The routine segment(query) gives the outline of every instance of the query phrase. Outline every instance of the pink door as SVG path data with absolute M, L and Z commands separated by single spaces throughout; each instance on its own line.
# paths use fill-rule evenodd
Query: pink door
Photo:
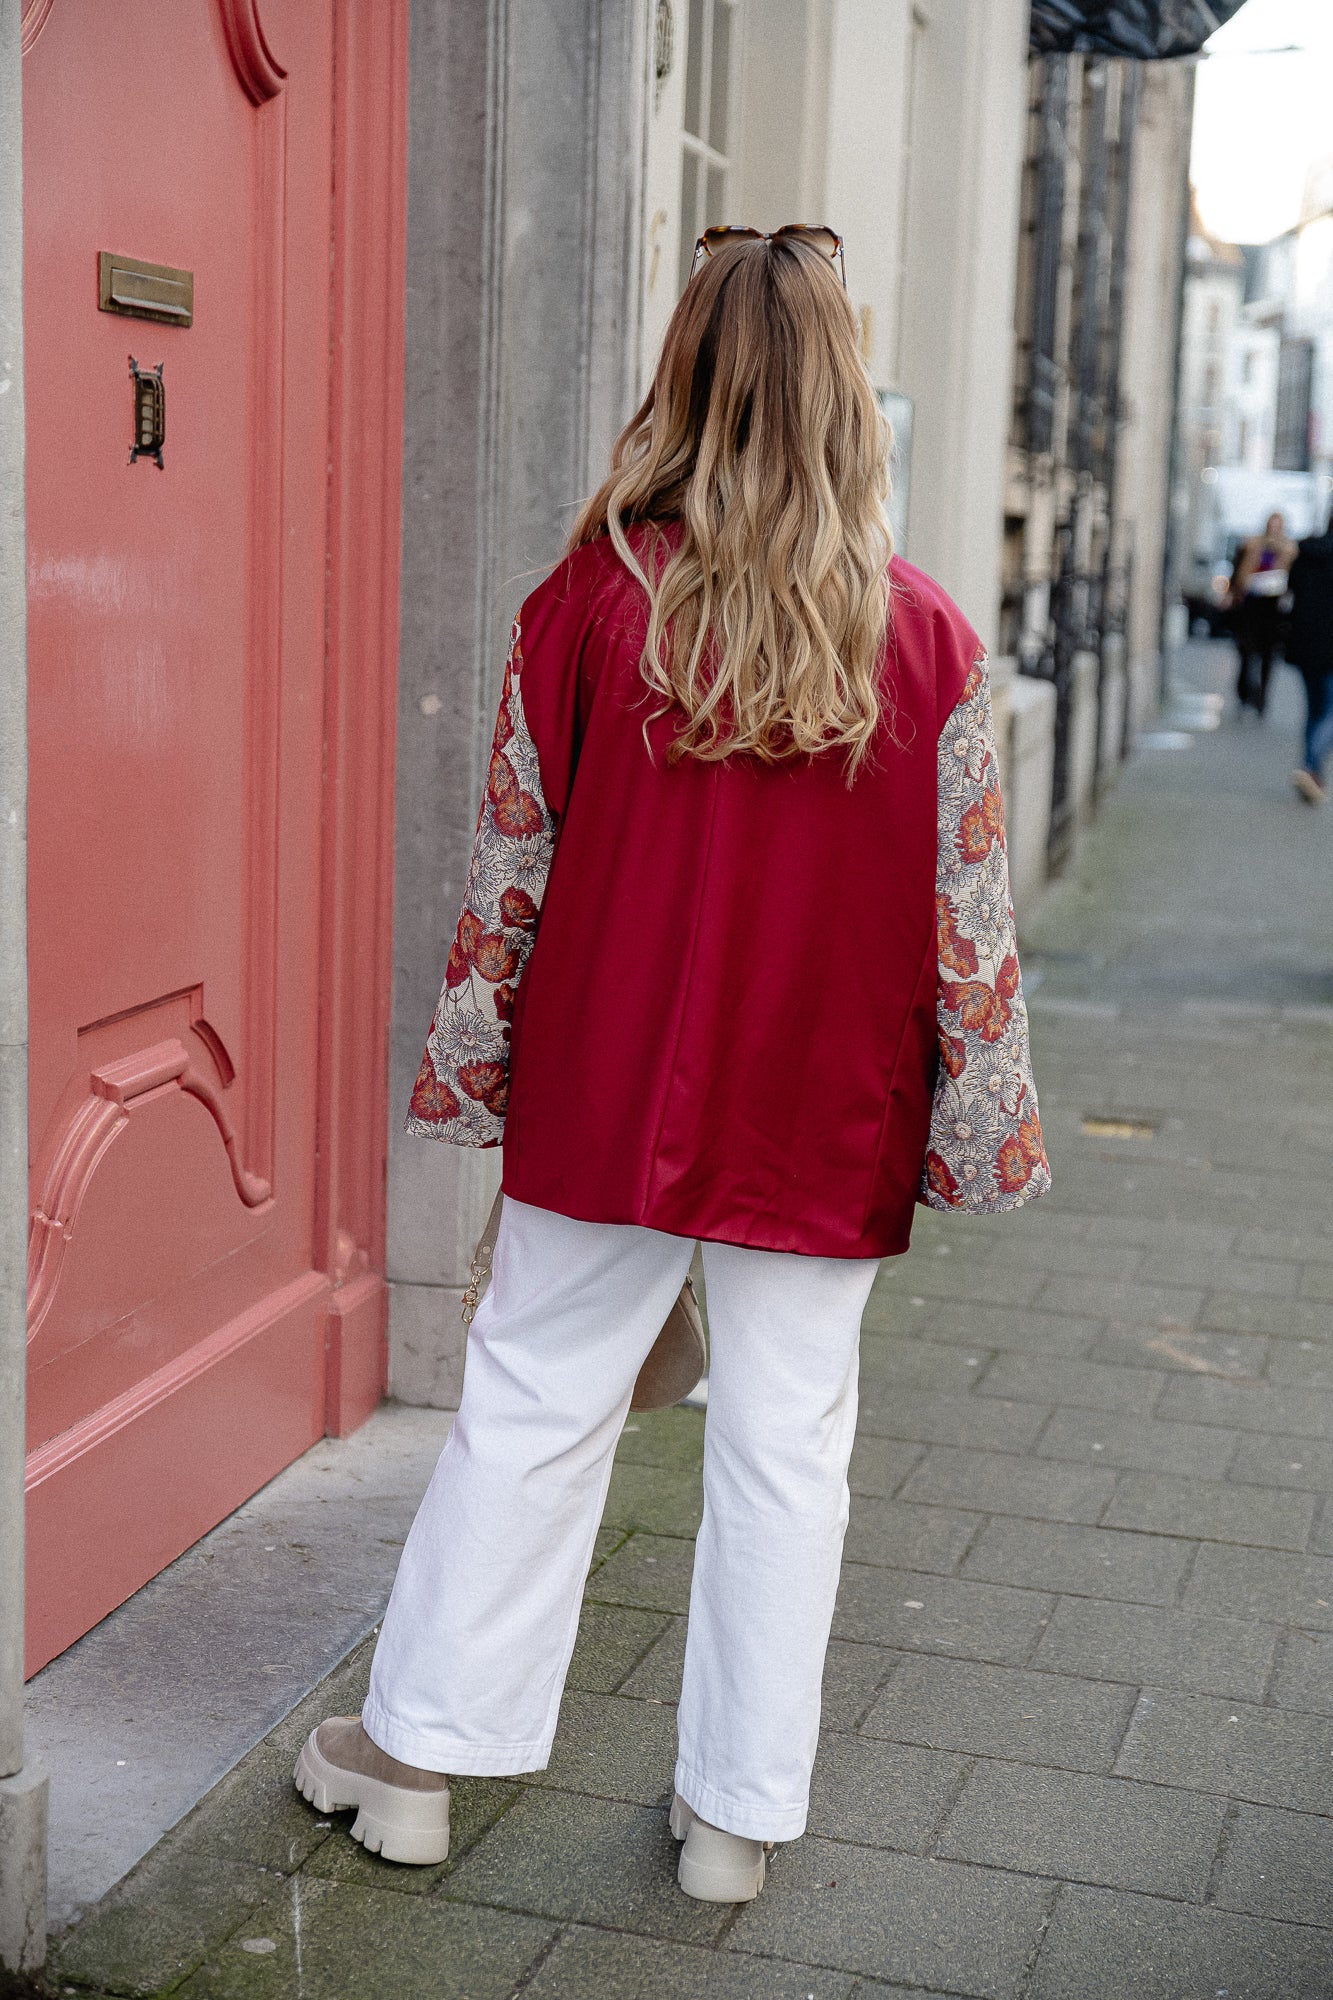
M 372 975 L 357 1047 L 345 1029 L 338 940 L 350 879 L 338 832 L 339 471 L 345 399 L 337 359 L 339 269 L 346 268 L 348 215 L 333 208 L 338 0 L 266 0 L 193 0 L 28 0 L 24 25 L 31 789 L 32 1200 L 29 1410 L 29 1668 L 54 1656 L 323 1433 L 363 1416 L 381 1388 L 382 1294 L 377 1174 L 383 1121 L 375 1087 L 348 1101 L 342 1078 L 383 1066 L 382 921 L 365 941 Z M 364 1119 L 365 1189 L 335 1186 L 338 1106 Z M 167 321 L 99 309 L 104 251 L 131 303 L 167 299 Z M 162 461 L 130 450 L 152 436 L 154 386 L 136 392 L 129 360 L 161 374 Z M 192 322 L 180 282 L 133 275 L 133 259 L 193 275 Z M 367 589 L 391 590 L 396 551 L 371 548 Z M 372 822 L 369 867 L 387 872 L 387 852 Z

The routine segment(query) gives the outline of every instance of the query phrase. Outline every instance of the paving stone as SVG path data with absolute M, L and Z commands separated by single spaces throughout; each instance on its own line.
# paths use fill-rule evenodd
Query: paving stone
M 911 1291 L 910 1283 L 902 1282 L 890 1283 L 886 1281 L 895 1275 L 892 1266 L 886 1262 L 873 1288 L 863 1315 L 862 1326 L 863 1334 L 870 1337 L 915 1337 L 932 1326 L 940 1302 Z
M 317 1815 L 296 1790 L 292 1780 L 296 1749 L 276 1733 L 257 1746 L 205 1796 L 173 1833 L 175 1846 L 284 1873 L 294 1872 L 330 1837 L 333 1830 L 326 1816 Z
M 948 1258 L 914 1257 L 897 1282 L 906 1283 L 906 1273 L 910 1271 L 912 1292 L 929 1300 L 949 1299 L 970 1301 L 982 1299 L 999 1306 L 1029 1306 L 1046 1280 L 1039 1270 L 999 1266 L 982 1250 L 981 1254 L 952 1256 Z
M 683 1613 L 687 1608 L 694 1549 L 693 1540 L 634 1533 L 596 1570 L 589 1584 L 589 1593 L 596 1602 Z
M 615 1693 L 671 1623 L 667 1615 L 587 1602 L 582 1607 L 578 1634 L 567 1679 L 567 1687 L 593 1693 Z
M 934 1992 L 928 1992 L 918 1987 L 907 1988 L 896 1984 L 889 1986 L 878 1981 L 857 1979 L 851 1988 L 849 2000 L 956 2000 L 956 1996 L 949 1996 Z
M 267 1908 L 261 1909 L 178 1992 L 190 2000 L 333 2000 L 356 1994 L 392 1994 L 394 2000 L 508 2000 L 518 1979 L 543 1953 L 554 1933 L 552 1924 L 509 1912 L 474 1909 L 433 1900 L 297 1876 L 290 1880 Z M 381 1881 L 390 1873 L 391 1864 L 380 1864 Z
M 683 1471 L 701 1467 L 703 1459 L 704 1413 L 678 1406 L 665 1411 L 631 1413 L 617 1446 L 617 1464 L 639 1464 Z
M 1278 1635 L 1273 1627 L 1193 1612 L 1065 1597 L 1060 1600 L 1033 1662 L 1050 1670 L 1154 1686 L 1256 1699 L 1262 1696 Z
M 669 1535 L 690 1536 L 696 1533 L 701 1520 L 703 1499 L 701 1476 L 698 1470 L 679 1471 L 618 1461 L 613 1468 L 604 1515 L 605 1525 Z
M 1333 1555 L 1333 1495 L 1326 1495 L 1319 1509 L 1312 1527 L 1309 1544 L 1313 1553 Z
M 1164 1388 L 1159 1415 L 1194 1425 L 1222 1425 L 1237 1430 L 1259 1431 L 1333 1441 L 1333 1391 L 1322 1391 L 1302 1385 L 1232 1383 L 1209 1378 L 1173 1376 Z
M 925 1849 L 969 1766 L 965 1757 L 905 1744 L 827 1732 L 822 1734 L 811 1787 L 809 1833 L 863 1845 L 919 1852 Z
M 903 1486 L 900 1497 L 910 1503 L 949 1505 L 989 1512 L 1077 1522 L 1096 1522 L 1114 1490 L 1115 1473 L 1006 1455 L 936 1448 Z
M 429 1895 L 459 1865 L 473 1846 L 521 1796 L 522 1786 L 511 1780 L 456 1776 L 450 1786 L 450 1854 L 442 1864 L 395 1869 L 390 1880 L 395 1893 L 411 1896 Z M 332 1828 L 304 1866 L 305 1875 L 378 1889 L 386 1886 L 386 1864 L 351 1838 L 352 1813 L 331 1814 Z M 308 1805 L 305 1810 L 317 1824 L 318 1817 Z
M 851 1493 L 890 1499 L 927 1453 L 923 1445 L 907 1441 L 858 1435 L 853 1451 L 848 1477 Z
M 570 1692 L 564 1698 L 551 1760 L 545 1772 L 534 1774 L 528 1783 L 650 1806 L 670 1802 L 676 1747 L 675 1710 L 669 1706 L 618 1695 L 607 1696 Z
M 1320 1630 L 1333 1630 L 1333 1558 L 1248 1548 L 1207 1545 L 1201 1549 L 1183 1601 L 1189 1610 L 1230 1613 L 1252 1619 L 1267 1619 Z
M 1321 1264 L 1307 1266 L 1302 1274 L 1299 1288 L 1301 1297 L 1318 1300 L 1333 1300 L 1333 1269 Z
M 968 1351 L 955 1344 L 935 1344 L 928 1338 L 872 1338 L 862 1342 L 860 1376 L 862 1398 L 872 1387 L 878 1392 L 893 1388 L 966 1393 L 991 1358 L 991 1349 L 980 1344 Z
M 731 1915 L 731 1906 L 703 1904 L 681 1894 L 675 1876 L 678 1849 L 668 1830 L 666 1811 L 533 1788 L 510 1811 L 446 1881 L 440 1893 L 449 1898 L 671 1939 L 703 1943 L 713 1939 Z
M 1031 1990 L 1032 2000 L 1090 2000 L 1089 1967 L 1096 1967 L 1096 2000 L 1209 2000 L 1218 1993 L 1234 2000 L 1324 2000 L 1333 1987 L 1333 1933 L 1239 1917 L 1231 1913 L 1115 1891 L 1072 1885 L 1062 1890 L 1039 1956 Z
M 1089 1359 L 1113 1365 L 1147 1366 L 1161 1371 L 1253 1378 L 1261 1375 L 1275 1343 L 1267 1336 L 1193 1329 L 1128 1326 L 1113 1321 L 1089 1349 Z
M 1211 1898 L 1218 1906 L 1255 1915 L 1324 1926 L 1330 1923 L 1330 1884 L 1333 1880 L 1333 1820 L 1242 1804 L 1234 1809 Z
M 1333 1719 L 1206 1697 L 1154 1692 L 1141 1695 L 1115 1767 L 1119 1775 L 1327 1815 L 1333 1812 Z
M 663 1943 L 574 1925 L 564 1933 L 523 1990 L 524 2000 L 662 2000 L 668 1994 L 672 2000 L 849 2000 L 852 1982 L 849 1975 L 721 1949 Z
M 1148 1248 L 1179 1246 L 1183 1251 L 1225 1256 L 1236 1241 L 1236 1232 L 1228 1226 L 1160 1218 L 1139 1214 L 1104 1214 L 1090 1218 L 1085 1228 L 1088 1242 L 1132 1243 Z M 1275 1256 L 1286 1253 L 1274 1251 Z
M 1228 1483 L 1240 1483 L 1325 1493 L 1333 1487 L 1333 1445 L 1302 1437 L 1251 1434 L 1240 1437 L 1228 1475 Z
M 1032 1444 L 1049 1411 L 1034 1404 L 909 1391 L 872 1383 L 861 1393 L 859 1425 L 866 1433 L 983 1450 L 1022 1451 Z
M 985 1396 L 1010 1396 L 1050 1405 L 1056 1403 L 1099 1410 L 1147 1415 L 1161 1390 L 1164 1377 L 1156 1372 L 1141 1368 L 1102 1365 L 1090 1360 L 1000 1353 L 979 1384 L 976 1393 Z
M 1333 1346 L 1327 1341 L 1315 1341 L 1310 1339 L 1272 1340 L 1270 1356 L 1265 1372 L 1268 1381 L 1278 1384 L 1300 1383 L 1324 1390 L 1333 1390 Z
M 1165 1474 L 1125 1472 L 1103 1519 L 1111 1527 L 1278 1549 L 1303 1549 L 1307 1543 L 1315 1502 L 1305 1495 L 1243 1487 L 1228 1483 L 1173 1478 Z
M 628 1541 L 629 1531 L 618 1527 L 601 1527 L 597 1532 L 594 1542 L 594 1550 L 589 1569 L 590 1577 L 595 1574 L 614 1553 Z
M 1158 1536 L 1113 1532 L 1105 1528 L 995 1517 L 984 1528 L 964 1559 L 960 1573 L 964 1578 L 999 1582 L 1049 1592 L 1068 1593 L 1148 1604 L 1175 1605 L 1192 1553 L 1191 1544 Z
M 874 1568 L 850 1562 L 844 1565 L 833 1629 L 837 1637 L 913 1651 L 936 1652 L 963 1658 L 1015 1664 L 1026 1659 L 1040 1634 L 1053 1600 L 1041 1594 L 901 1570 Z
M 1165 1422 L 1066 1408 L 1056 1409 L 1036 1448 L 1041 1456 L 1126 1468 L 1167 1471 L 1218 1480 L 1226 1471 L 1236 1446 L 1237 1432 L 1200 1424 Z M 1164 1396 L 1182 1377 L 1169 1378 Z M 1189 1387 L 1200 1386 L 1191 1379 Z
M 131 1995 L 150 1995 L 187 1977 L 211 1951 L 262 1906 L 274 1887 L 275 1876 L 262 1869 L 167 1844 L 155 1849 L 72 1929 L 52 1943 L 47 1975 L 62 1981 L 76 1981 Z
M 1198 1324 L 1202 1327 L 1292 1338 L 1323 1338 L 1328 1329 L 1328 1308 L 1319 1302 L 1297 1298 L 1221 1292 L 1215 1292 L 1208 1295 L 1198 1315 Z
M 1046 1241 L 1036 1245 L 1011 1233 L 997 1239 L 992 1255 L 1002 1263 L 1045 1272 L 1050 1275 L 1070 1275 L 1096 1279 L 1118 1281 L 1136 1278 L 1143 1260 L 1143 1251 L 1136 1245 L 1097 1243 L 1088 1240 Z
M 984 1762 L 975 1765 L 943 1830 L 937 1851 L 948 1857 L 1031 1873 L 1202 1901 L 1226 1810 L 1223 1801 L 1109 1777 Z
M 942 1302 L 930 1319 L 929 1338 L 932 1343 L 952 1342 L 965 1345 L 970 1353 L 978 1351 L 977 1342 L 987 1347 L 1040 1354 L 1078 1356 L 1087 1352 L 1096 1337 L 1102 1321 L 1095 1317 L 1062 1315 L 1034 1308 L 1014 1309 L 999 1307 L 983 1293 L 973 1303 Z
M 1296 1264 L 1333 1264 L 1333 1237 L 1313 1230 L 1242 1230 L 1235 1242 L 1235 1255 L 1240 1256 L 1267 1256 Z
M 1187 1252 L 1171 1248 L 1149 1253 L 1139 1275 L 1144 1281 L 1195 1287 L 1208 1291 L 1229 1291 L 1235 1293 L 1263 1293 L 1274 1297 L 1295 1294 L 1298 1288 L 1299 1268 L 1292 1262 L 1254 1258 L 1233 1258 L 1205 1252 Z
M 951 1661 L 905 1657 L 861 1726 L 864 1735 L 1047 1766 L 1109 1773 L 1136 1703 L 1134 1689 L 1055 1675 Z
M 1162 1285 L 1154 1286 L 1131 1281 L 1108 1282 L 1101 1280 L 1055 1276 L 1046 1281 L 1038 1300 L 1044 1310 L 1057 1313 L 1143 1323 L 1165 1320 L 1185 1327 L 1194 1323 L 1203 1307 L 1204 1294 L 1202 1289 Z
M 941 1860 L 871 1850 L 808 1837 L 780 1852 L 766 1893 L 741 1909 L 727 1940 L 737 1948 L 833 1966 L 907 1984 L 1007 2000 L 1016 1995 L 1051 1899 L 1053 1885 L 1019 1876 L 969 1868 Z
M 913 1505 L 859 1495 L 853 1499 L 844 1555 L 851 1561 L 908 1569 L 947 1573 L 954 1570 L 984 1518 L 980 1514 Z
M 1283 1637 L 1279 1647 L 1278 1663 L 1268 1691 L 1268 1700 L 1276 1706 L 1333 1715 L 1333 1634 L 1288 1631 Z
M 1333 1264 L 1333 1234 L 1324 1234 L 1314 1231 L 1300 1232 L 1245 1229 L 1238 1234 L 1235 1244 L 1236 1256 L 1279 1259 L 1303 1264 L 1314 1261 Z
M 831 1639 L 826 1656 L 822 1700 L 822 1721 L 825 1729 L 854 1732 L 902 1655 L 863 1643 Z
M 682 1615 L 669 1621 L 666 1629 L 623 1683 L 618 1692 L 635 1699 L 662 1701 L 675 1704 L 679 1697 L 687 1632 L 687 1621 Z

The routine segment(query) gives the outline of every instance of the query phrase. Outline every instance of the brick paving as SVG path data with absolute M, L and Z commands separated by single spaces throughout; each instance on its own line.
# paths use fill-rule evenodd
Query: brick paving
M 1333 1993 L 1333 1147 L 1333 819 L 1296 806 L 1285 788 L 1297 707 L 1289 675 L 1272 722 L 1143 751 L 1087 839 L 1076 870 L 1047 902 L 1028 950 L 1036 1060 L 1057 1191 L 1032 1212 L 981 1223 L 922 1214 L 910 1256 L 884 1269 L 867 1318 L 852 1524 L 827 1677 L 824 1741 L 807 1837 L 778 1852 L 759 1902 L 737 1910 L 692 1904 L 677 1891 L 665 1817 L 704 1420 L 686 1409 L 632 1421 L 622 1442 L 553 1764 L 536 1782 L 458 1781 L 453 1856 L 442 1868 L 402 1871 L 367 1856 L 290 1792 L 290 1762 L 312 1718 L 358 1704 L 369 1658 L 363 1646 L 56 1947 L 51 1977 L 61 1992 L 420 2000 L 647 2000 L 862 2000 L 955 1995 L 980 2000 L 1311 2000 Z M 1228 651 L 1202 644 L 1187 661 L 1196 686 L 1224 686 Z

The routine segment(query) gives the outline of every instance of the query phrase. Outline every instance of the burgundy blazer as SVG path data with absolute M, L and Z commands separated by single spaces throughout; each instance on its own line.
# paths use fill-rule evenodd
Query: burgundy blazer
M 506 1194 L 570 1216 L 784 1251 L 867 1259 L 905 1250 L 916 1203 L 987 1211 L 1019 1205 L 1048 1186 L 1014 940 L 984 654 L 971 627 L 935 582 L 896 557 L 891 564 L 891 627 L 883 664 L 885 715 L 873 753 L 850 787 L 838 752 L 769 767 L 748 756 L 667 764 L 671 716 L 644 724 L 654 707 L 639 670 L 647 614 L 642 591 L 605 538 L 574 553 L 529 597 L 515 623 L 471 874 L 407 1125 L 455 1144 L 503 1145 Z

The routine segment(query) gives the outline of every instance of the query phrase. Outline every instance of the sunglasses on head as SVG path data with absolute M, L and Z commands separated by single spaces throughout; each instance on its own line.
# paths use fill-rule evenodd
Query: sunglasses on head
M 745 240 L 766 242 L 784 239 L 803 241 L 831 261 L 837 261 L 844 289 L 846 285 L 843 238 L 827 226 L 787 224 L 772 232 L 763 232 L 750 227 L 727 225 L 714 226 L 705 230 L 696 243 L 690 274 L 692 278 L 703 260 L 728 243 Z

